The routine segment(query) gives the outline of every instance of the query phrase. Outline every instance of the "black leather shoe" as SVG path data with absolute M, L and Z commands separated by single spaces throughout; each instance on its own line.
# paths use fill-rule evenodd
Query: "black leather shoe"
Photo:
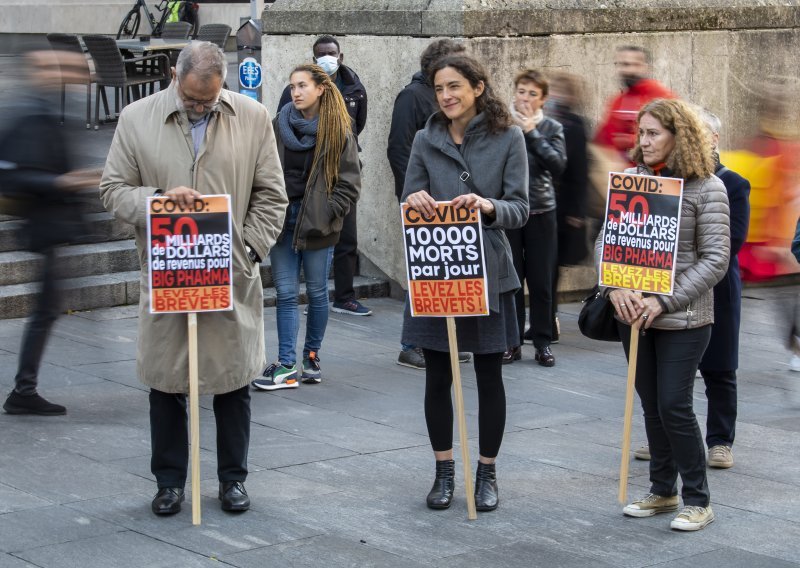
M 475 503 L 477 511 L 491 511 L 496 509 L 499 503 L 498 490 L 496 479 L 496 473 L 495 464 L 486 464 L 479 462 L 476 473 L 475 496 Z
M 221 501 L 221 509 L 227 511 L 247 511 L 250 506 L 250 500 L 242 481 L 229 481 L 227 482 L 220 482 L 219 491 L 219 498 Z
M 508 364 L 512 363 L 517 360 L 520 360 L 522 355 L 521 346 L 518 346 L 507 349 L 504 353 L 502 359 L 502 364 Z
M 434 509 L 446 509 L 450 506 L 453 496 L 455 484 L 454 480 L 455 470 L 455 464 L 454 460 L 442 460 L 436 462 L 436 476 L 432 488 L 427 496 L 426 502 L 428 507 Z
M 160 488 L 151 504 L 152 510 L 156 515 L 170 515 L 175 514 L 181 511 L 181 503 L 185 500 L 184 488 Z
M 553 367 L 555 364 L 555 358 L 549 346 L 540 349 L 536 349 L 535 356 L 535 360 L 538 361 L 541 366 L 549 367 Z
M 30 395 L 22 395 L 13 390 L 8 396 L 3 406 L 6 413 L 11 414 L 31 414 L 45 416 L 49 416 L 66 415 L 66 407 L 57 404 L 51 403 L 42 397 L 37 393 Z

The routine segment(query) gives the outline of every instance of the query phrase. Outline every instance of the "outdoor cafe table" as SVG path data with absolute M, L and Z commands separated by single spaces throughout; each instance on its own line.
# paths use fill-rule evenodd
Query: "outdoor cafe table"
M 179 51 L 192 42 L 191 40 L 151 38 L 146 41 L 142 41 L 139 39 L 125 39 L 115 40 L 120 51 L 127 52 L 134 56 L 150 55 L 160 52 L 164 52 Z

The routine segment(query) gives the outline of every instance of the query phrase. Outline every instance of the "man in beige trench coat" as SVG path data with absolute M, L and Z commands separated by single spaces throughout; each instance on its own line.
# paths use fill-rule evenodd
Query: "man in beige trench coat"
M 176 314 L 150 315 L 146 231 L 146 197 L 162 193 L 182 204 L 191 204 L 196 196 L 207 194 L 231 194 L 233 237 L 233 311 L 198 313 L 199 386 L 201 394 L 212 394 L 217 431 L 219 494 L 223 510 L 244 511 L 251 505 L 243 484 L 246 478 L 250 428 L 250 406 L 249 383 L 265 366 L 262 285 L 258 268 L 281 231 L 288 201 L 268 110 L 252 99 L 222 89 L 226 74 L 225 53 L 209 42 L 196 42 L 181 51 L 169 88 L 127 106 L 120 117 L 100 186 L 101 200 L 116 218 L 134 225 L 141 268 L 137 369 L 139 377 L 149 388 L 152 451 L 151 468 L 159 489 L 151 505 L 155 514 L 172 514 L 180 511 L 188 465 L 188 443 L 186 399 L 188 388 L 188 357 L 186 316 Z

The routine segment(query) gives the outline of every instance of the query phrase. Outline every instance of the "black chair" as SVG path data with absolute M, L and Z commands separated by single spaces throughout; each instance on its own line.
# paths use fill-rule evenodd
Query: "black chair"
M 88 60 L 86 60 L 83 48 L 77 35 L 64 33 L 49 33 L 46 37 L 52 49 L 58 51 L 62 51 L 73 52 L 81 55 L 86 62 L 85 71 L 85 80 L 79 81 L 62 81 L 61 90 L 61 124 L 63 125 L 65 121 L 65 90 L 66 84 L 74 84 L 85 85 L 87 98 L 86 103 L 86 127 L 88 130 L 91 126 L 91 89 L 92 83 L 96 82 L 96 75 L 91 71 Z
M 231 27 L 224 24 L 205 24 L 200 27 L 196 38 L 195 39 L 199 41 L 208 41 L 217 45 L 222 49 L 225 50 L 226 43 L 231 33 Z
M 97 75 L 97 101 L 107 86 L 115 89 L 115 110 L 118 114 L 130 101 L 130 92 L 134 100 L 144 96 L 144 90 L 139 91 L 139 87 L 150 86 L 150 94 L 154 93 L 156 82 L 163 89 L 168 82 L 169 59 L 166 54 L 162 54 L 124 59 L 114 39 L 110 37 L 101 35 L 84 35 L 83 40 L 94 62 Z M 99 129 L 99 104 L 95 104 L 94 130 Z M 136 72 L 136 64 L 145 64 L 146 71 Z M 106 107 L 107 119 L 111 118 Z M 122 103 L 120 108 L 120 99 Z
M 192 24 L 184 21 L 180 21 L 178 22 L 171 22 L 165 23 L 160 36 L 161 39 L 189 39 L 192 29 Z

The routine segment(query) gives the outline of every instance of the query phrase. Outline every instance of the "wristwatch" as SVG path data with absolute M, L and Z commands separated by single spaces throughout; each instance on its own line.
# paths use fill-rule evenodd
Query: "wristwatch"
M 246 244 L 245 246 L 249 259 L 254 263 L 259 263 L 262 261 L 261 260 L 257 254 L 251 247 L 251 246 Z

